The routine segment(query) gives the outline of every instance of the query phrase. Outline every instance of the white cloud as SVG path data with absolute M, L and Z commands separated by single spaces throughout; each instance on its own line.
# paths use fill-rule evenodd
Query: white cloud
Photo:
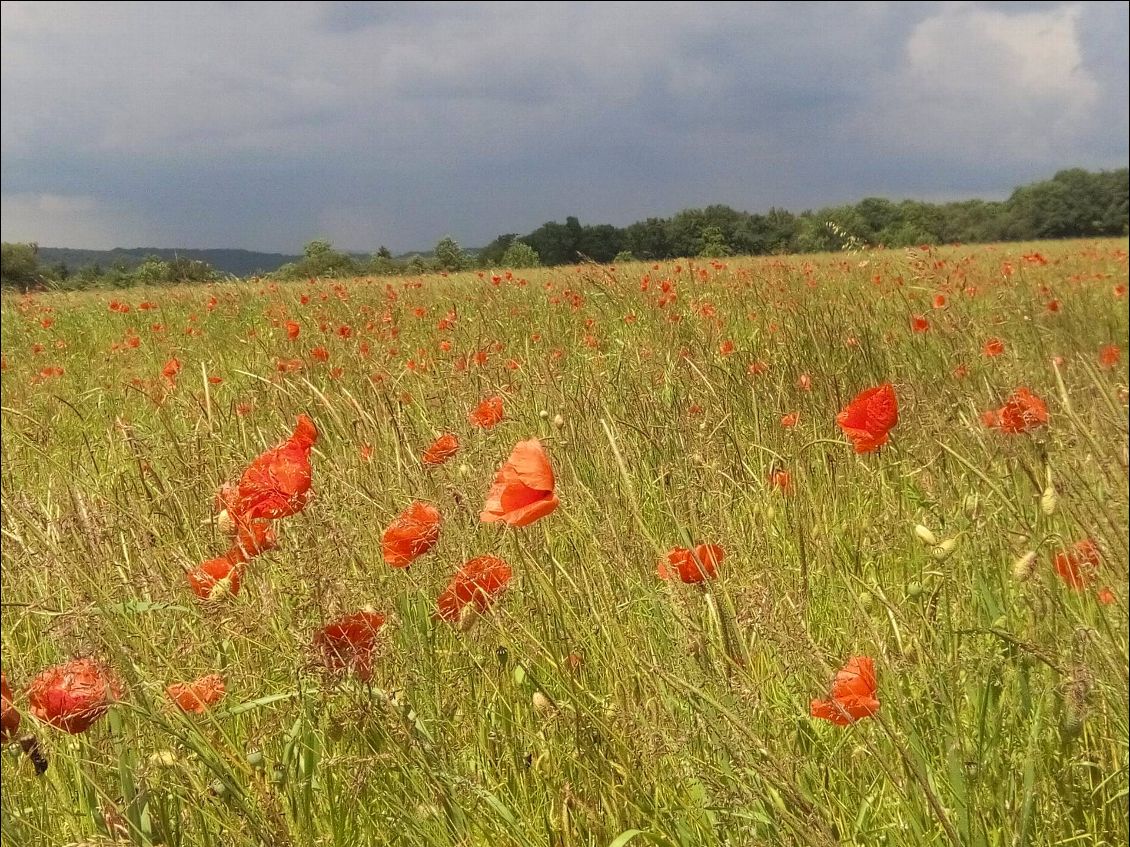
M 906 45 L 903 62 L 878 101 L 879 112 L 860 116 L 857 126 L 867 128 L 879 144 L 885 143 L 901 153 L 932 154 L 978 163 L 1018 157 L 1030 161 L 1070 162 L 1071 143 L 1088 135 L 1098 117 L 1100 86 L 1084 66 L 1079 34 L 1080 6 L 1070 5 L 1043 11 L 1003 12 L 962 3 L 944 5 L 939 13 L 921 21 L 913 30 Z

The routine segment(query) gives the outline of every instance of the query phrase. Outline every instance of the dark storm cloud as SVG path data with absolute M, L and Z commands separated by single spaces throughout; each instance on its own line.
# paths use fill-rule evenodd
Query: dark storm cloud
M 3 8 L 3 235 L 47 244 L 225 246 L 292 251 L 316 235 L 353 249 L 428 247 L 447 232 L 468 246 L 574 213 L 584 220 L 619 223 L 715 201 L 753 210 L 775 205 L 798 209 L 878 195 L 932 197 L 995 196 L 1066 166 L 1119 167 L 1127 160 L 1127 9 L 1125 4 L 657 4 L 174 4 L 47 7 L 6 2 Z

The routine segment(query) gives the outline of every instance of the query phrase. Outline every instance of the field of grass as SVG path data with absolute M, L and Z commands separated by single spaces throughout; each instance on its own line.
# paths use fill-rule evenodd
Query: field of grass
M 945 248 L 433 276 L 3 297 L 2 666 L 23 721 L 3 751 L 2 842 L 14 846 L 105 843 L 184 845 L 680 845 L 1124 845 L 1128 843 L 1127 244 L 1125 240 Z M 198 600 L 185 573 L 231 546 L 214 514 L 214 493 L 293 429 L 304 412 L 321 433 L 310 455 L 314 494 L 300 513 L 276 521 L 279 545 L 241 567 L 242 590 Z M 70 735 L 32 716 L 26 689 L 40 671 L 75 657 L 92 657 L 121 678 L 121 700 L 83 734 Z M 538 437 L 556 475 L 557 509 L 522 528 L 479 520 L 496 472 L 518 442 Z M 312 640 L 328 621 L 369 607 L 385 615 L 368 681 L 330 668 Z M 437 597 L 463 562 L 488 553 L 506 560 L 514 579 L 481 616 L 437 619 Z M 809 714 L 848 659 L 873 658 L 879 710 L 842 727 Z M 882 448 L 857 455 L 835 418 L 859 392 L 890 381 L 899 419 Z M 382 557 L 383 530 L 416 499 L 443 515 L 438 543 L 405 570 Z M 672 547 L 721 546 L 717 577 L 695 585 L 658 578 L 657 565 Z M 982 420 L 1023 386 L 1045 402 L 1048 419 L 1018 433 Z M 219 673 L 227 694 L 201 714 L 176 709 L 165 687 Z M 441 432 L 456 434 L 461 450 L 442 466 L 425 467 L 420 456 Z M 473 426 L 467 415 L 490 396 L 502 397 L 504 419 L 491 429 Z M 35 757 L 15 740 L 35 736 Z

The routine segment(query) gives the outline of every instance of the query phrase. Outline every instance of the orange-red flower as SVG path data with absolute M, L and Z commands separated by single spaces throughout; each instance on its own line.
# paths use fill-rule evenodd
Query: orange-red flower
M 30 682 L 27 693 L 31 715 L 56 728 L 71 734 L 81 734 L 108 711 L 110 705 L 122 697 L 122 687 L 116 676 L 97 661 L 89 658 L 81 658 L 44 670 Z
M 500 422 L 504 418 L 503 401 L 500 396 L 493 396 L 483 400 L 469 415 L 469 420 L 473 425 L 483 428 L 490 429 Z
M 1121 354 L 1120 348 L 1114 344 L 1108 344 L 1099 349 L 1098 359 L 1100 366 L 1105 369 L 1112 369 L 1118 364 Z
M 173 683 L 167 686 L 165 690 L 167 696 L 181 711 L 202 714 L 209 708 L 222 700 L 226 692 L 226 687 L 223 677 L 219 674 L 210 674 L 189 682 Z
M 877 681 L 873 661 L 870 657 L 852 657 L 837 673 L 831 688 L 831 696 L 827 699 L 812 699 L 809 713 L 814 717 L 827 720 L 838 726 L 845 726 L 863 718 L 872 716 L 878 711 L 880 704 L 876 697 Z
M 480 612 L 485 612 L 493 601 L 504 591 L 512 577 L 512 569 L 505 561 L 495 555 L 483 555 L 470 560 L 461 567 L 437 599 L 437 617 L 452 623 L 460 619 L 464 610 L 472 604 Z
M 1048 421 L 1048 413 L 1044 401 L 1025 387 L 1020 387 L 1015 390 L 998 411 L 984 413 L 981 420 L 988 426 L 998 426 L 1002 432 L 1012 434 L 1024 433 L 1046 425 Z M 995 423 L 992 421 L 995 414 Z
M 553 471 L 540 441 L 536 438 L 516 444 L 509 458 L 498 472 L 480 515 L 482 522 L 502 522 L 515 527 L 525 526 L 554 511 L 559 502 L 555 492 L 555 480 Z
M 329 623 L 316 633 L 313 640 L 313 645 L 323 665 L 330 671 L 352 671 L 361 681 L 368 681 L 372 674 L 372 658 L 378 636 L 386 621 L 385 616 L 374 611 L 360 611 L 345 615 Z
M 297 339 L 299 336 L 301 328 L 299 324 L 292 320 L 288 320 L 285 324 L 288 339 L 293 340 Z
M 1055 554 L 1054 563 L 1057 573 L 1067 586 L 1078 591 L 1088 588 L 1097 578 L 1099 565 L 1101 564 L 1101 555 L 1098 547 L 1092 539 L 1085 539 L 1075 543 L 1070 549 L 1062 549 Z
M 310 451 L 318 436 L 318 431 L 312 420 L 304 414 L 299 416 L 293 435 L 279 446 L 265 452 L 254 460 L 240 478 L 237 489 L 237 499 L 234 516 L 246 520 L 258 518 L 277 519 L 298 513 L 305 507 L 309 495 L 312 474 L 309 458 Z
M 194 594 L 201 599 L 206 601 L 217 600 L 229 594 L 234 596 L 238 594 L 241 586 L 241 558 L 237 550 L 231 550 L 223 556 L 206 561 L 186 573 L 189 585 Z
M 443 464 L 459 452 L 460 446 L 457 436 L 449 431 L 439 436 L 429 447 L 422 456 L 422 463 L 427 466 L 438 466 Z
M 657 573 L 660 579 L 668 580 L 676 578 L 687 584 L 699 584 L 708 579 L 716 579 L 719 566 L 725 558 L 725 551 L 721 546 L 714 544 L 701 544 L 692 549 L 676 547 L 669 551 L 664 558 L 658 562 Z
M 837 416 L 836 422 L 852 442 L 856 453 L 865 453 L 872 452 L 887 443 L 890 431 L 898 422 L 898 408 L 897 399 L 892 385 L 888 382 L 876 387 L 867 389 L 855 397 Z
M 791 491 L 791 476 L 790 471 L 779 469 L 771 472 L 769 478 L 770 486 L 775 489 L 787 494 Z
M 984 354 L 988 357 L 996 357 L 1004 353 L 1005 349 L 1004 342 L 998 338 L 993 337 L 985 341 L 982 349 Z
M 915 333 L 924 333 L 930 330 L 930 325 L 928 319 L 923 315 L 912 315 L 911 325 L 912 329 Z
M 782 416 L 780 423 L 782 427 L 787 429 L 795 427 L 799 420 L 799 412 L 792 412 Z
M 181 369 L 181 363 L 175 356 L 165 363 L 162 369 L 162 376 L 170 382 L 174 382 Z
M 0 672 L 0 741 L 7 742 L 17 734 L 21 721 L 21 714 L 13 703 L 12 694 L 5 675 Z
M 236 531 L 235 544 L 230 552 L 236 556 L 240 562 L 245 562 L 263 553 L 274 549 L 277 545 L 277 535 L 270 521 L 259 518 L 236 521 Z
M 390 524 L 382 536 L 382 546 L 384 561 L 394 567 L 406 567 L 414 560 L 428 551 L 438 542 L 440 530 L 441 516 L 435 507 L 426 503 L 415 501 Z

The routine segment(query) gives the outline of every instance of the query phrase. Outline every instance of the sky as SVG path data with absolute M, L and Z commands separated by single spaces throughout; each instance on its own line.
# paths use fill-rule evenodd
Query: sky
M 241 248 L 294 253 L 314 237 L 357 251 L 428 249 L 446 234 L 470 248 L 574 214 L 584 223 L 626 223 L 715 202 L 754 212 L 776 206 L 798 211 L 875 196 L 936 200 L 1006 197 L 1014 186 L 1050 177 L 1062 167 L 1121 168 L 1128 162 L 1128 3 L 478 3 L 3 3 L 0 39 L 0 228 L 3 240 L 92 249 L 123 247 Z

